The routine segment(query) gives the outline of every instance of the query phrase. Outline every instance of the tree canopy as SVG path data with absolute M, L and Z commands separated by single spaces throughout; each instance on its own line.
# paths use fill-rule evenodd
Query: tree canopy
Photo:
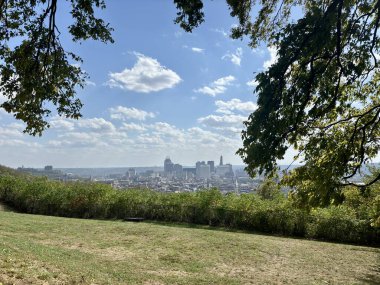
M 245 123 L 246 129 L 242 131 L 243 147 L 238 150 L 250 174 L 276 172 L 276 161 L 283 158 L 287 150 L 292 147 L 298 151 L 298 157 L 304 161 L 304 165 L 292 171 L 283 180 L 289 185 L 297 188 L 298 198 L 310 203 L 325 204 L 332 200 L 338 203 L 342 198 L 342 186 L 353 185 L 352 178 L 360 172 L 363 166 L 377 156 L 379 150 L 380 128 L 379 63 L 379 39 L 380 1 L 362 0 L 318 0 L 310 1 L 288 0 L 278 1 L 227 0 L 232 16 L 238 19 L 239 25 L 231 30 L 232 38 L 250 37 L 250 46 L 255 47 L 263 41 L 277 49 L 278 59 L 268 70 L 259 73 L 256 77 L 258 85 L 256 89 L 258 109 L 250 115 Z M 195 26 L 203 20 L 192 15 L 187 23 Z M 369 185 L 379 180 L 379 174 L 370 181 L 360 187 Z M 253 15 L 253 6 L 257 9 L 257 13 Z
M 25 132 L 34 135 L 40 134 L 49 125 L 45 118 L 52 112 L 47 104 L 51 103 L 55 105 L 59 114 L 71 118 L 79 118 L 82 104 L 76 96 L 75 87 L 83 87 L 87 76 L 74 62 L 82 62 L 80 57 L 64 49 L 60 42 L 60 32 L 56 24 L 56 15 L 58 0 L 0 0 L 0 93 L 7 99 L 0 106 L 10 113 L 14 114 L 15 118 L 24 121 L 26 125 Z M 101 19 L 94 16 L 95 9 L 105 9 L 104 0 L 66 0 L 70 5 L 73 22 L 68 28 L 74 42 L 90 39 L 99 40 L 105 42 L 113 42 L 111 35 L 112 28 Z

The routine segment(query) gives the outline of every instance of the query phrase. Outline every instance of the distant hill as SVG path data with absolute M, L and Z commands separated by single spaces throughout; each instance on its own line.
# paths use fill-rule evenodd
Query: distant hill
M 0 166 L 0 174 L 7 174 L 16 175 L 20 175 L 20 173 L 15 170 L 15 169 L 1 165 Z

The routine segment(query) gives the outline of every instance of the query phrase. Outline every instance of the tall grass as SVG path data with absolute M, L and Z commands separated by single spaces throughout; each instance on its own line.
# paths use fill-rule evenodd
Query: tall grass
M 40 177 L 16 176 L 9 173 L 0 174 L 0 200 L 20 211 L 28 213 L 69 217 L 108 219 L 125 219 L 131 217 L 140 217 L 151 220 L 201 224 L 290 236 L 304 237 L 344 242 L 367 244 L 380 244 L 380 230 L 372 226 L 369 218 L 357 215 L 354 209 L 346 205 L 337 206 L 321 209 L 315 209 L 310 212 L 297 208 L 283 196 L 276 196 L 273 200 L 263 199 L 259 195 L 251 194 L 234 195 L 236 194 L 223 195 L 217 189 L 205 190 L 192 193 L 161 193 L 148 190 L 114 190 L 111 186 L 102 184 L 81 182 L 67 183 L 52 181 Z

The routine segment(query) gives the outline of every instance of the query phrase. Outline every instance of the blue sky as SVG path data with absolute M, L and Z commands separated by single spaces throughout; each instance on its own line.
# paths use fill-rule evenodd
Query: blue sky
M 233 40 L 227 37 L 236 20 L 230 17 L 226 1 L 205 1 L 205 23 L 190 34 L 183 31 L 172 22 L 177 13 L 173 1 L 127 1 L 107 0 L 107 9 L 97 13 L 114 27 L 115 44 L 104 44 L 90 40 L 80 44 L 72 42 L 65 29 L 71 22 L 66 6 L 58 6 L 58 18 L 64 47 L 83 57 L 82 68 L 91 76 L 85 89 L 78 89 L 78 96 L 84 104 L 82 111 L 83 118 L 78 121 L 62 118 L 53 114 L 49 119 L 51 128 L 44 132 L 42 137 L 32 137 L 22 133 L 24 126 L 0 109 L 0 163 L 11 167 L 24 166 L 40 167 L 49 164 L 59 167 L 87 167 L 146 166 L 161 165 L 168 154 L 174 162 L 192 166 L 197 160 L 217 160 L 222 153 L 226 163 L 242 164 L 241 159 L 234 154 L 241 145 L 240 132 L 243 127 L 242 123 L 256 107 L 254 72 L 265 70 L 276 58 L 276 50 L 263 46 L 253 50 L 247 46 L 247 41 Z M 284 162 L 291 162 L 290 155 Z

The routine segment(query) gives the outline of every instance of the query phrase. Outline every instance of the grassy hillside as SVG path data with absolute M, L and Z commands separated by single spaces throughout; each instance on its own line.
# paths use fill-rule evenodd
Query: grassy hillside
M 207 227 L 191 227 L 150 223 L 132 223 L 117 221 L 103 221 L 52 217 L 4 212 L 0 212 L 0 281 L 4 284 L 149 284 L 380 284 L 380 249 L 376 248 L 329 243 L 226 231 Z

